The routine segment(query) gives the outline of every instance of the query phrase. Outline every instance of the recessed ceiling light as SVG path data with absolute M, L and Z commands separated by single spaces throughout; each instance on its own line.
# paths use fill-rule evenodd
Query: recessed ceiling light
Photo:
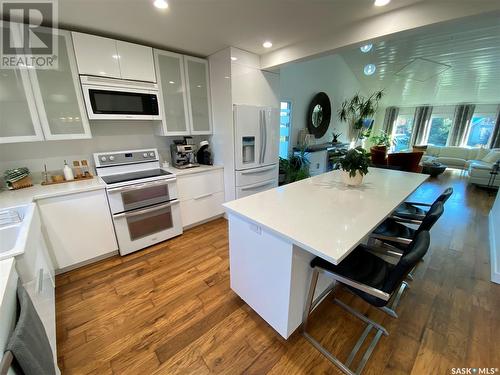
M 376 70 L 376 66 L 373 64 L 366 64 L 363 70 L 365 75 L 370 76 L 374 74 Z
M 119 59 L 121 57 L 117 54 L 115 54 L 111 56 L 115 59 Z
M 366 53 L 372 50 L 373 45 L 371 44 L 368 44 L 361 46 L 360 49 L 363 53 Z
M 166 9 L 168 8 L 168 4 L 166 0 L 155 0 L 153 4 L 154 4 L 154 6 L 160 9 Z
M 377 6 L 384 6 L 390 3 L 391 0 L 375 0 L 374 5 Z
M 173 81 L 169 81 L 169 84 L 175 84 L 175 82 Z
M 238 60 L 237 57 L 231 56 L 231 60 L 234 61 Z
M 262 44 L 264 48 L 271 48 L 273 44 L 271 43 L 273 42 L 267 41 L 266 41 Z

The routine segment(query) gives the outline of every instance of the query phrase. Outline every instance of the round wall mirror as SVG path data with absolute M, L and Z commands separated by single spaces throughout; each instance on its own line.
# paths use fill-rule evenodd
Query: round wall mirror
M 331 104 L 328 96 L 325 92 L 320 92 L 314 97 L 309 106 L 307 121 L 308 130 L 310 134 L 312 134 L 317 138 L 321 138 L 326 132 L 329 126 L 331 117 Z

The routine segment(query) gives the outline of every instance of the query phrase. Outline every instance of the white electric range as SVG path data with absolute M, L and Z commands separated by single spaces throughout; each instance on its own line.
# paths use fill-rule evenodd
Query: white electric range
M 107 195 L 119 246 L 120 255 L 125 255 L 173 237 L 182 234 L 182 224 L 177 191 L 176 179 L 175 175 L 160 168 L 159 158 L 157 149 L 133 150 L 95 153 L 94 158 L 97 174 L 106 184 Z

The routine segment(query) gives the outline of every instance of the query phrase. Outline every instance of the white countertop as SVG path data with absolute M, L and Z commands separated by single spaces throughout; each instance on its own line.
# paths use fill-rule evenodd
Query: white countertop
M 342 183 L 340 171 L 334 171 L 223 204 L 229 214 L 235 214 L 256 223 L 306 250 L 331 262 L 337 264 L 343 259 L 404 200 L 427 179 L 427 175 L 383 169 L 370 168 L 370 172 L 364 177 L 363 184 L 358 187 L 348 187 Z
M 164 168 L 163 169 L 176 175 L 177 176 L 182 176 L 191 174 L 200 173 L 216 170 L 223 169 L 223 166 L 219 165 L 201 165 L 197 167 L 183 169 L 179 169 L 174 167 Z
M 20 205 L 27 204 L 40 199 L 77 193 L 87 191 L 102 189 L 104 189 L 106 185 L 99 177 L 94 177 L 93 179 L 57 184 L 45 186 L 38 184 L 31 187 L 17 190 L 6 190 L 0 191 L 0 209 L 3 208 Z

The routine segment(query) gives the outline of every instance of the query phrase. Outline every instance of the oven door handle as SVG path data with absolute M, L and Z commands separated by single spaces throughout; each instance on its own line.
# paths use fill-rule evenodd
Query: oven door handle
M 137 184 L 130 186 L 120 187 L 108 189 L 109 194 L 110 193 L 114 193 L 132 191 L 153 186 L 163 185 L 167 185 L 175 181 L 176 180 L 170 179 L 166 181 L 165 180 L 161 180 Z
M 116 218 L 127 217 L 131 217 L 141 215 L 146 213 L 155 211 L 166 208 L 179 203 L 179 202 L 180 201 L 177 200 L 166 203 L 167 204 L 162 204 L 135 211 L 119 213 L 120 214 L 114 214 L 113 217 Z

